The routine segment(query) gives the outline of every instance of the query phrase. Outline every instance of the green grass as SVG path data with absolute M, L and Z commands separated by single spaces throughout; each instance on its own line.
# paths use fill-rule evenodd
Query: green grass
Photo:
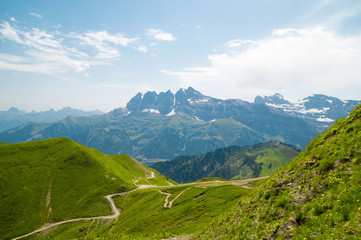
M 112 222 L 95 221 L 74 223 L 61 226 L 47 234 L 43 236 L 35 236 L 30 239 L 46 239 L 49 237 L 52 239 L 71 239 L 75 238 L 88 239 L 159 239 L 182 235 L 189 235 L 195 232 L 202 226 L 208 224 L 209 220 L 218 216 L 235 206 L 238 199 L 247 196 L 251 190 L 231 185 L 225 186 L 211 186 L 205 187 L 175 186 L 167 188 L 161 188 L 160 191 L 172 193 L 171 200 L 182 191 L 187 188 L 190 188 L 174 201 L 173 207 L 168 209 L 163 207 L 166 196 L 158 192 L 158 189 L 144 189 L 133 192 L 126 196 L 115 196 L 114 199 L 118 207 L 122 209 L 121 216 Z
M 215 181 L 225 181 L 225 180 L 219 177 L 206 177 L 202 178 L 196 181 L 198 182 L 202 182 Z
M 313 140 L 303 152 L 288 165 L 269 179 L 255 184 L 259 184 L 258 189 L 252 193 L 250 198 L 241 198 L 236 209 L 228 211 L 221 218 L 214 220 L 211 224 L 206 226 L 193 237 L 197 239 L 256 239 L 269 238 L 286 239 L 290 238 L 297 239 L 358 239 L 361 234 L 360 226 L 361 218 L 361 104 L 352 112 L 348 118 L 339 120 L 327 131 Z
M 0 144 L 0 239 L 5 239 L 30 232 L 40 227 L 46 222 L 56 222 L 73 218 L 106 215 L 111 215 L 110 203 L 103 197 L 111 193 L 127 191 L 133 188 L 133 179 L 150 175 L 150 169 L 126 155 L 114 156 L 108 156 L 94 149 L 90 149 L 70 140 L 63 138 L 52 139 L 33 142 L 16 144 Z M 166 185 L 166 179 L 157 174 L 153 182 Z M 47 195 L 51 197 L 47 205 Z
M 233 146 L 224 148 L 220 148 L 212 152 L 194 156 L 182 156 L 170 161 L 157 163 L 151 166 L 163 174 L 181 183 L 196 181 L 205 177 L 218 177 L 229 180 L 232 179 L 240 179 L 271 175 L 275 173 L 290 162 L 293 158 L 299 154 L 299 150 L 292 146 L 280 143 L 269 141 L 269 142 L 253 145 L 240 147 L 238 146 Z
M 258 163 L 262 163 L 262 169 L 260 175 L 259 173 L 259 177 L 265 176 L 269 176 L 277 172 L 290 162 L 295 156 L 295 152 L 293 148 L 288 148 L 282 145 L 278 145 L 281 147 L 277 148 L 271 148 L 267 150 L 262 154 L 258 154 L 256 161 Z

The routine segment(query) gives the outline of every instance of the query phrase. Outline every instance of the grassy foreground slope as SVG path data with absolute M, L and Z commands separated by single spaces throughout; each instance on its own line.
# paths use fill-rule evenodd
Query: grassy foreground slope
M 108 221 L 98 220 L 83 222 L 77 222 L 61 225 L 47 233 L 33 235 L 28 239 L 97 239 L 108 240 L 139 239 L 145 240 L 164 239 L 179 236 L 188 238 L 202 227 L 208 224 L 211 219 L 216 218 L 226 211 L 235 207 L 238 199 L 248 196 L 254 190 L 233 185 L 230 181 L 218 182 L 212 181 L 210 182 L 194 183 L 182 185 L 163 187 L 154 187 L 146 189 L 140 189 L 127 193 L 126 195 L 113 197 L 117 206 L 121 209 L 121 213 L 119 217 L 113 221 Z M 241 180 L 235 182 L 242 184 L 247 184 Z
M 286 167 L 267 181 L 247 199 L 241 199 L 236 209 L 227 213 L 206 227 L 193 238 L 202 239 L 286 239 L 290 238 L 299 239 L 358 239 L 361 235 L 361 104 L 345 119 L 340 119 L 324 134 L 315 138 L 301 154 Z
M 0 239 L 7 239 L 30 232 L 48 223 L 80 217 L 108 215 L 112 213 L 109 203 L 103 196 L 112 193 L 126 191 L 133 189 L 133 181 L 145 178 L 151 174 L 151 170 L 127 155 L 108 156 L 94 149 L 91 149 L 65 138 L 52 139 L 25 143 L 0 145 Z M 152 183 L 168 185 L 168 182 L 157 173 Z

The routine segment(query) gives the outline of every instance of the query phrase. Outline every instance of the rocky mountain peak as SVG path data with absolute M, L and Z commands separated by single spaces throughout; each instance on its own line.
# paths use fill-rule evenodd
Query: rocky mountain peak
M 254 103 L 259 104 L 273 104 L 277 105 L 284 104 L 290 104 L 290 102 L 284 99 L 284 98 L 281 94 L 277 93 L 276 94 L 267 96 L 261 96 L 259 95 L 255 98 Z
M 126 107 L 128 111 L 135 112 L 158 112 L 161 114 L 168 114 L 172 111 L 179 106 L 191 105 L 195 102 L 204 101 L 207 97 L 202 94 L 198 91 L 191 87 L 186 88 L 188 89 L 181 88 L 174 94 L 169 90 L 166 92 L 161 92 L 158 94 L 153 91 L 146 92 L 143 96 L 143 94 L 139 93 L 131 99 L 128 103 Z
M 345 103 L 347 103 L 339 99 L 334 97 L 328 96 L 321 94 L 314 94 L 311 96 L 303 99 L 304 103 L 306 109 L 322 109 L 326 107 L 330 107 L 334 105 L 341 105 L 341 106 Z
M 8 111 L 11 112 L 20 112 L 20 110 L 18 108 L 14 107 L 10 107 Z
M 126 108 L 130 111 L 135 111 L 139 110 L 139 107 L 141 103 L 143 98 L 143 94 L 139 92 L 127 103 Z

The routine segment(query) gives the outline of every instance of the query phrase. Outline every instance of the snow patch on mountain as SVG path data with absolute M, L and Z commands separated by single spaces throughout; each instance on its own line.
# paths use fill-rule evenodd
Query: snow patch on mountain
M 175 109 L 171 109 L 173 110 L 166 115 L 167 116 L 173 116 L 177 113 L 175 113 Z
M 197 121 L 203 121 L 197 117 L 197 116 L 193 116 L 195 117 Z
M 303 109 L 299 109 L 298 112 L 302 114 L 323 114 L 325 111 L 323 109 L 319 109 L 313 108 L 309 109 L 301 108 Z
M 315 94 L 306 98 L 294 102 L 290 102 L 284 99 L 281 95 L 276 93 L 277 94 L 266 96 L 257 96 L 254 101 L 255 104 L 264 104 L 268 106 L 273 108 L 280 109 L 289 114 L 302 119 L 307 119 L 314 122 L 320 122 L 330 124 L 336 119 L 346 116 L 354 107 L 361 103 L 361 101 L 347 100 L 341 100 L 337 98 L 320 94 Z
M 320 122 L 325 122 L 329 123 L 334 121 L 334 120 L 323 116 L 316 119 L 316 120 Z
M 142 112 L 145 113 L 147 112 L 160 114 L 159 110 L 155 109 L 143 109 Z
M 205 98 L 201 99 L 194 100 L 190 99 L 187 99 L 188 102 L 192 105 L 198 104 L 207 103 L 209 102 L 209 98 Z

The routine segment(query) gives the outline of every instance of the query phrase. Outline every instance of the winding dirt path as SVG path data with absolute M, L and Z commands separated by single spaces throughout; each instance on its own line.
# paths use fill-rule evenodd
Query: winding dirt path
M 91 217 L 72 219 L 63 221 L 51 224 L 45 227 L 43 227 L 27 234 L 14 238 L 11 240 L 15 240 L 23 238 L 39 232 L 41 232 L 50 228 L 66 223 L 81 221 L 85 221 L 101 219 L 105 220 L 108 219 L 114 219 L 120 216 L 120 209 L 117 208 L 114 201 L 113 201 L 112 197 L 118 195 L 118 196 L 122 196 L 139 189 L 134 189 L 134 190 L 126 192 L 120 193 L 111 194 L 104 197 L 110 202 L 113 214 L 111 215 L 105 216 Z
M 159 189 L 158 191 L 159 193 L 167 196 L 165 200 L 164 207 L 164 208 L 168 208 L 168 202 L 169 198 L 172 194 L 160 191 Z
M 62 221 L 55 223 L 49 225 L 33 231 L 24 235 L 11 239 L 14 240 L 20 239 L 43 231 L 62 224 L 67 223 L 81 221 L 87 221 L 101 219 L 103 220 L 114 219 L 120 216 L 121 209 L 118 209 L 112 197 L 115 196 L 124 196 L 130 193 L 141 189 L 152 188 L 167 188 L 171 186 L 142 185 L 141 185 L 136 188 L 130 191 L 119 193 L 110 194 L 105 196 L 105 197 L 110 203 L 113 214 L 112 215 L 104 216 L 91 217 L 79 218 Z M 169 202 L 169 197 L 173 194 L 163 192 L 158 190 L 161 194 L 167 195 L 166 200 L 165 198 L 164 208 L 170 208 L 173 206 L 173 202 L 178 198 L 186 191 L 192 187 L 188 187 L 178 194 L 173 200 Z M 269 177 L 262 177 L 260 178 L 256 178 L 241 180 L 237 180 L 231 181 L 231 184 L 234 185 L 243 187 L 248 188 L 252 187 L 245 186 L 252 182 L 263 179 Z M 188 183 L 186 184 L 180 184 L 176 186 L 191 186 L 202 185 L 201 183 Z M 213 181 L 211 182 L 207 182 L 207 184 L 213 184 L 211 183 L 219 184 L 227 181 Z M 154 171 L 151 171 L 151 175 L 144 180 L 147 180 L 155 177 Z
M 173 206 L 173 202 L 180 197 L 183 193 L 191 188 L 191 187 L 185 189 L 177 195 L 172 201 L 168 203 L 167 207 L 170 208 Z
M 127 192 L 118 193 L 107 195 L 105 197 L 109 202 L 110 203 L 113 214 L 111 215 L 105 216 L 89 217 L 83 218 L 79 218 L 62 221 L 55 223 L 49 225 L 41 228 L 29 233 L 12 239 L 13 240 L 21 239 L 22 238 L 27 237 L 34 234 L 51 228 L 62 224 L 67 223 L 81 221 L 85 221 L 101 219 L 104 220 L 110 219 L 114 219 L 120 216 L 120 212 L 121 210 L 117 208 L 115 203 L 113 199 L 111 198 L 114 196 L 123 196 L 128 194 L 134 191 L 136 191 L 140 189 L 148 188 L 153 185 L 142 185 L 142 186 Z M 152 171 L 150 176 L 146 178 L 146 180 L 152 178 L 156 177 L 155 176 L 154 172 Z

